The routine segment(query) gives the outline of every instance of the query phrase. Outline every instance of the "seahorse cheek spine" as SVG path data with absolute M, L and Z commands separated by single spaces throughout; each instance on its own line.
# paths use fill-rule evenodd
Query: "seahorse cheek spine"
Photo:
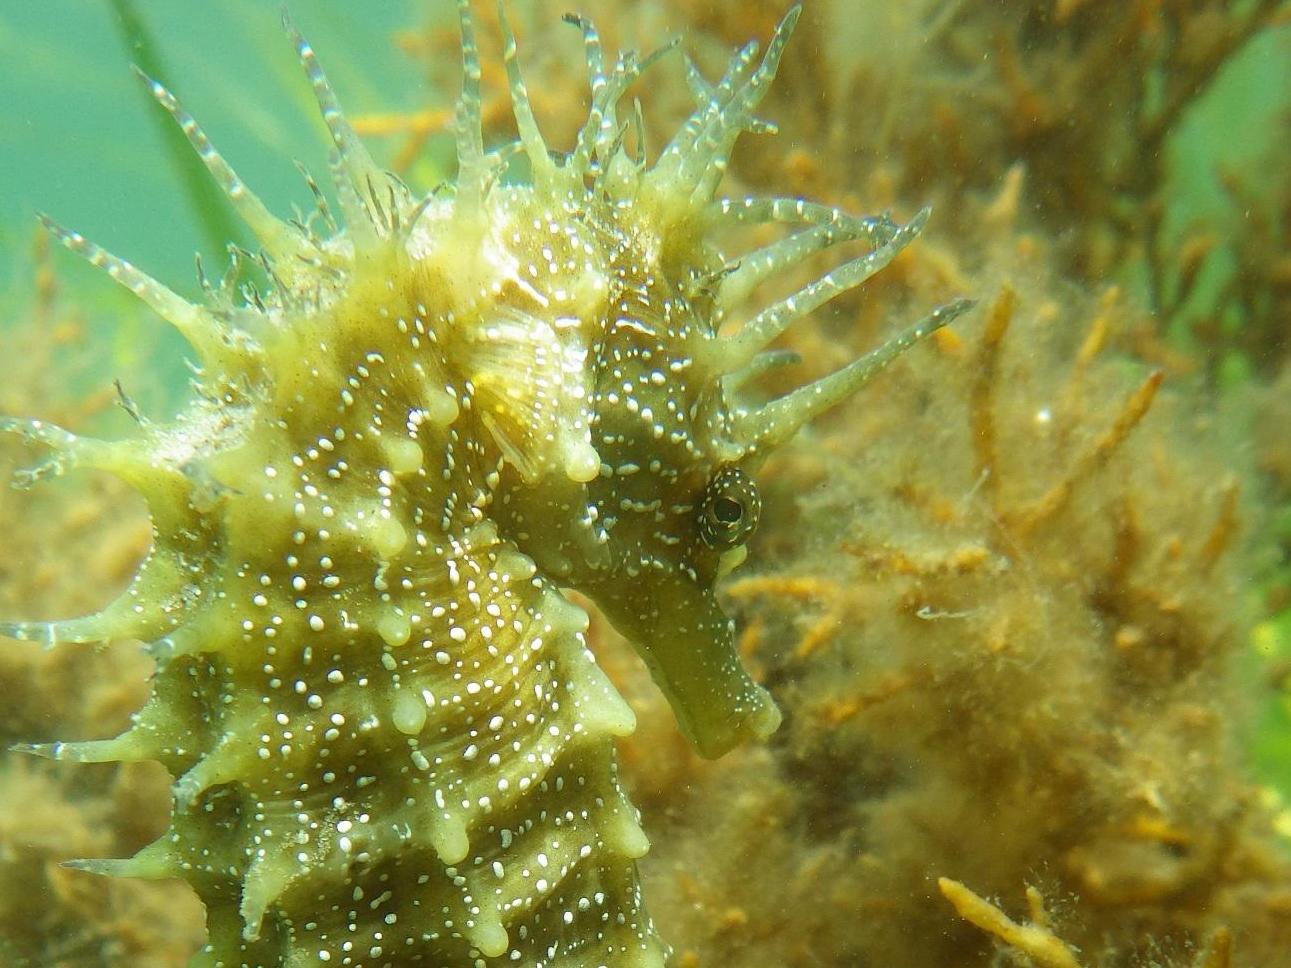
M 120 474 L 146 495 L 153 515 L 154 545 L 127 592 L 100 614 L 56 623 L 8 622 L 0 631 L 53 644 L 132 634 L 149 640 L 158 665 L 153 694 L 129 731 L 115 739 L 29 749 L 78 762 L 159 758 L 175 776 L 172 828 L 132 860 L 77 862 L 88 871 L 189 880 L 207 906 L 210 941 L 193 962 L 198 968 L 521 964 L 543 968 L 662 966 L 665 950 L 643 908 L 634 862 L 649 844 L 617 778 L 612 739 L 632 733 L 634 717 L 587 651 L 587 617 L 557 586 L 583 588 L 638 645 L 698 750 L 710 756 L 775 730 L 779 712 L 741 667 L 712 585 L 742 555 L 750 471 L 796 427 L 853 392 L 902 350 L 967 307 L 953 302 L 842 371 L 759 408 L 741 404 L 740 387 L 775 359 L 759 353 L 784 327 L 882 268 L 921 229 L 926 213 L 902 227 L 788 199 L 713 199 L 735 137 L 749 127 L 798 15 L 790 10 L 760 63 L 750 44 L 715 86 L 691 73 L 697 109 L 652 167 L 626 149 L 614 108 L 626 87 L 654 58 L 623 57 L 607 72 L 595 29 L 581 20 L 593 102 L 573 152 L 553 158 L 534 124 L 505 19 L 506 62 L 520 142 L 486 154 L 480 130 L 479 66 L 469 3 L 461 1 L 465 83 L 456 125 L 460 171 L 452 196 L 418 199 L 374 165 L 348 125 L 308 43 L 294 39 L 337 149 L 335 188 L 348 230 L 328 237 L 278 220 L 249 192 L 170 93 L 145 78 L 261 242 L 270 291 L 236 298 L 237 276 L 194 306 L 120 259 L 49 222 L 57 238 L 132 290 L 189 338 L 202 363 L 198 398 L 169 427 L 143 423 L 137 438 L 113 443 L 84 439 L 33 420 L 0 423 L 52 450 L 28 479 L 88 466 Z M 753 315 L 730 341 L 716 327 L 762 279 L 842 241 L 868 247 L 827 276 Z M 799 231 L 731 263 L 706 239 L 711 230 L 753 222 L 797 223 Z M 531 184 L 499 184 L 507 152 L 528 157 Z

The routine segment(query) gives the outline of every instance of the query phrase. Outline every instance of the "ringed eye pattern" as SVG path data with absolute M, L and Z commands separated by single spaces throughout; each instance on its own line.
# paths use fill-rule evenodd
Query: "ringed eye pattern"
M 720 469 L 708 483 L 698 507 L 698 530 L 703 543 L 716 550 L 723 551 L 743 545 L 756 530 L 760 516 L 761 501 L 756 485 L 752 479 L 737 467 L 727 466 Z

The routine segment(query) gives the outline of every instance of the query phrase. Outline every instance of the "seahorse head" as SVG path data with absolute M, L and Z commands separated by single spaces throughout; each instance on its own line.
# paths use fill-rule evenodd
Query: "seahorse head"
M 761 60 L 755 43 L 738 52 L 721 80 L 711 85 L 687 62 L 696 109 L 652 165 L 646 162 L 639 125 L 634 133 L 635 154 L 624 146 L 632 125 L 615 119 L 616 101 L 632 79 L 654 59 L 622 55 L 612 72 L 605 72 L 595 31 L 582 20 L 593 98 L 589 119 L 572 152 L 553 163 L 529 115 L 518 70 L 510 77 L 521 141 L 533 169 L 533 185 L 494 194 L 493 257 L 476 263 L 509 265 L 510 295 L 484 299 L 499 331 L 493 347 L 534 346 L 543 366 L 493 368 L 485 418 L 510 458 L 501 469 L 492 512 L 506 534 L 557 580 L 590 596 L 641 653 L 697 751 L 717 757 L 746 737 L 764 738 L 776 729 L 781 717 L 770 695 L 749 678 L 736 653 L 733 627 L 715 598 L 717 581 L 742 561 L 762 510 L 755 475 L 766 454 L 813 416 L 848 396 L 906 347 L 968 306 L 961 301 L 942 308 L 886 345 L 834 375 L 760 406 L 740 392 L 750 379 L 789 356 L 765 349 L 788 325 L 877 272 L 921 230 L 927 212 L 901 227 L 884 218 L 863 219 L 793 198 L 717 199 L 716 191 L 739 133 L 771 127 L 752 115 L 771 81 L 799 12 L 795 6 L 780 24 Z M 753 289 L 811 254 L 840 243 L 860 243 L 862 253 L 783 299 L 751 311 L 746 304 Z M 723 237 L 746 223 L 796 223 L 799 230 L 766 247 L 731 258 L 722 251 Z M 508 36 L 508 64 L 514 66 L 514 47 Z

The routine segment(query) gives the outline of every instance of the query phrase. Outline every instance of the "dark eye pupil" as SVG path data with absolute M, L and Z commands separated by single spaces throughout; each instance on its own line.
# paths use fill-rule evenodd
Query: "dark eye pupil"
M 719 497 L 714 501 L 713 508 L 714 517 L 719 521 L 725 524 L 733 524 L 738 522 L 743 514 L 743 508 L 740 503 L 730 497 Z

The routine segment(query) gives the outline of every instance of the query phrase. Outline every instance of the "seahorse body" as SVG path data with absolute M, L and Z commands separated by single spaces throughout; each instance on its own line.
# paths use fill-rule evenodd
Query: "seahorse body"
M 75 234 L 49 224 L 56 236 L 132 290 L 184 333 L 200 358 L 199 394 L 175 422 L 115 443 L 82 438 L 34 420 L 2 425 L 48 446 L 53 455 L 27 478 L 84 466 L 120 474 L 149 500 L 154 545 L 125 594 L 99 614 L 66 621 L 9 623 L 0 632 L 59 644 L 131 635 L 149 641 L 158 665 L 154 692 L 129 731 L 112 740 L 31 747 L 29 751 L 75 761 L 160 759 L 175 777 L 172 827 L 130 860 L 77 862 L 93 872 L 187 879 L 207 905 L 209 942 L 192 963 L 203 968 L 337 966 L 662 966 L 666 950 L 644 910 L 634 864 L 649 844 L 617 778 L 613 739 L 631 733 L 635 718 L 586 649 L 587 615 L 559 589 L 584 590 L 639 647 L 697 749 L 709 757 L 777 728 L 776 706 L 741 668 L 712 586 L 741 556 L 758 509 L 751 475 L 766 452 L 814 414 L 846 397 L 898 352 L 966 307 L 954 302 L 846 369 L 759 408 L 739 402 L 739 385 L 780 358 L 761 351 L 788 324 L 877 271 L 920 230 L 925 214 L 903 227 L 789 199 L 715 200 L 725 161 L 771 80 L 798 13 L 790 10 L 760 61 L 751 43 L 715 85 L 690 72 L 697 108 L 653 164 L 628 149 L 616 104 L 648 62 L 625 53 L 607 70 L 595 30 L 581 20 L 593 99 L 573 150 L 550 153 L 535 123 L 503 18 L 518 143 L 486 153 L 480 127 L 479 65 L 468 2 L 461 2 L 465 81 L 455 123 L 460 172 L 450 193 L 420 198 L 375 166 L 347 123 L 307 43 L 294 39 L 336 146 L 335 187 L 346 229 L 326 235 L 270 215 L 166 90 L 148 81 L 260 241 L 271 292 L 237 297 L 236 276 L 196 306 Z M 815 251 L 856 240 L 865 251 L 824 278 L 748 317 L 733 337 L 719 339 L 716 328 L 759 282 Z M 729 226 L 770 220 L 800 225 L 798 231 L 733 263 L 712 239 Z M 528 161 L 526 180 L 503 178 L 515 155 Z

